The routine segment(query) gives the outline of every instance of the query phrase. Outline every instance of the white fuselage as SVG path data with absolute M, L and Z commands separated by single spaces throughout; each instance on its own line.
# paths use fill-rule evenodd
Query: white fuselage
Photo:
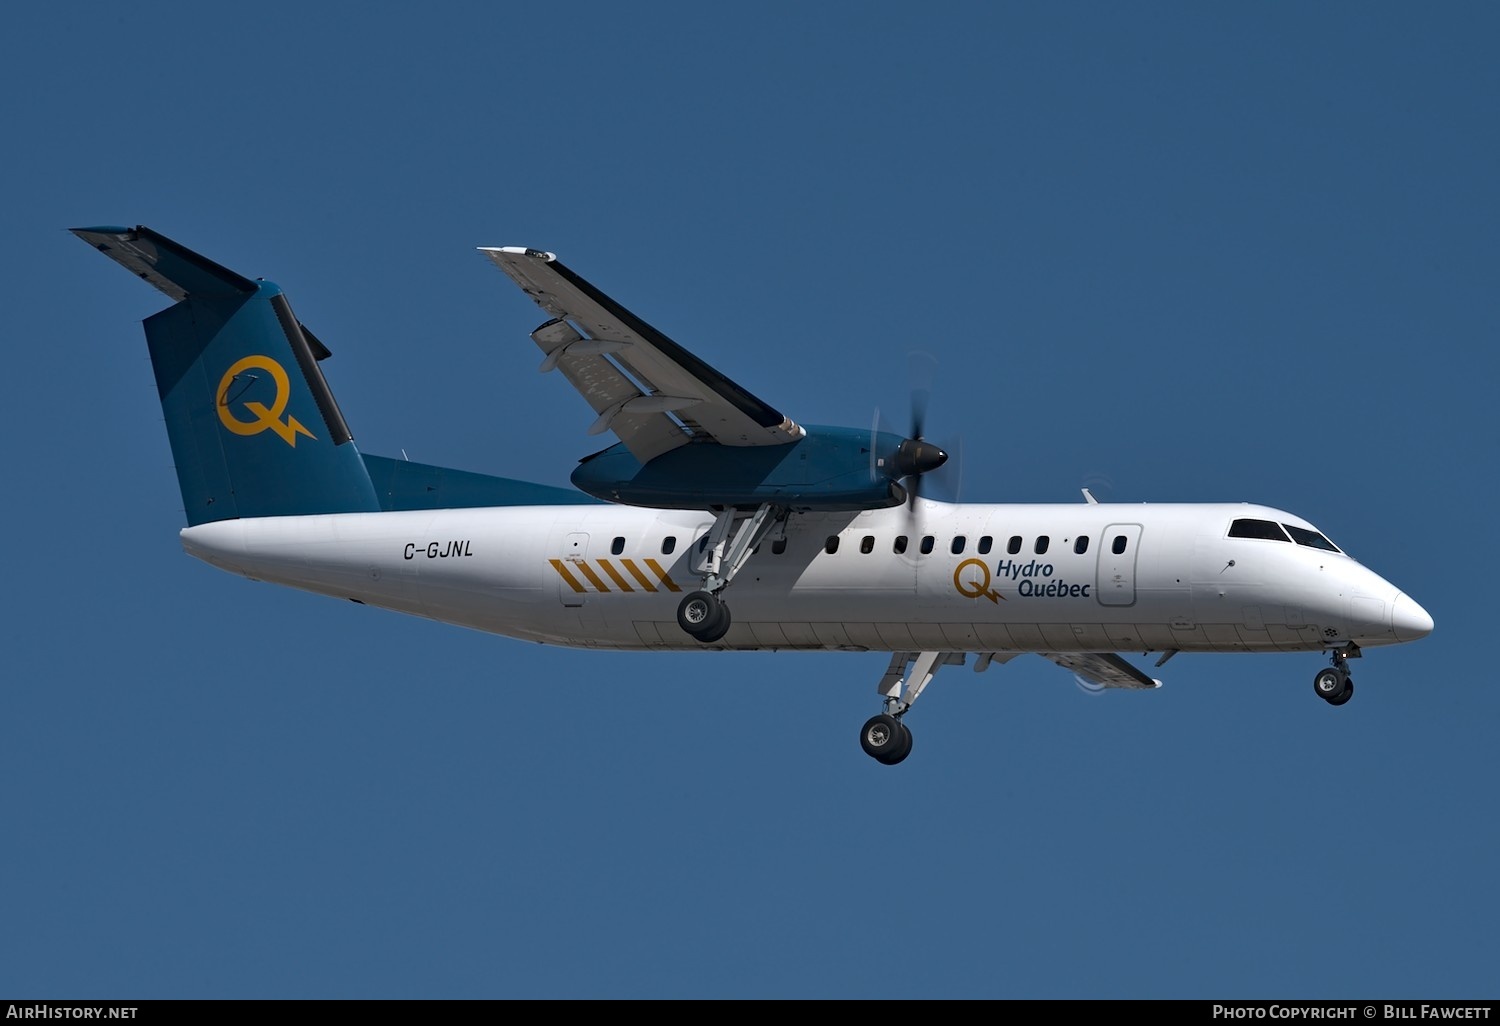
M 1413 641 L 1432 628 L 1426 613 L 1391 584 L 1343 553 L 1284 540 L 1229 537 L 1230 523 L 1247 517 L 1314 530 L 1304 519 L 1251 504 L 951 504 L 923 501 L 914 509 L 796 514 L 764 540 L 723 596 L 733 618 L 720 648 L 994 652 L 1301 651 Z M 677 626 L 680 598 L 701 585 L 699 543 L 714 521 L 709 512 L 600 505 L 564 505 L 232 519 L 182 530 L 186 551 L 222 569 L 263 580 L 516 638 L 558 645 L 622 649 L 693 649 L 705 647 Z

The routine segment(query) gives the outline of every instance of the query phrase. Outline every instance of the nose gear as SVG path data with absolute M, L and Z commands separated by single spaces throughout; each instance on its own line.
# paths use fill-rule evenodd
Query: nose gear
M 1318 672 L 1313 681 L 1315 693 L 1331 705 L 1340 706 L 1349 701 L 1353 694 L 1354 684 L 1346 664 L 1348 659 L 1360 657 L 1361 652 L 1352 642 L 1342 648 L 1334 651 L 1331 657 L 1332 666 Z

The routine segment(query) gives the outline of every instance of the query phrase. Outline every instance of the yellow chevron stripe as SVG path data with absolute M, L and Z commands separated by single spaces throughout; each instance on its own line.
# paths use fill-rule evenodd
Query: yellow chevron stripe
M 645 575 L 641 572 L 632 559 L 626 558 L 621 561 L 625 567 L 642 587 L 647 591 L 652 593 L 656 593 L 657 589 Z
M 594 571 L 590 567 L 587 562 L 581 562 L 576 565 L 580 571 L 594 586 L 600 593 L 606 593 L 610 590 Z
M 671 592 L 680 592 L 681 588 L 675 583 L 654 558 L 646 558 L 644 561 L 647 565 L 657 576 L 662 584 Z
M 585 589 L 568 571 L 562 561 L 557 559 L 551 559 L 550 563 L 568 585 L 577 593 L 583 593 Z
M 618 572 L 614 569 L 609 560 L 602 558 L 598 560 L 599 564 L 620 589 L 625 592 L 631 592 L 634 590 Z

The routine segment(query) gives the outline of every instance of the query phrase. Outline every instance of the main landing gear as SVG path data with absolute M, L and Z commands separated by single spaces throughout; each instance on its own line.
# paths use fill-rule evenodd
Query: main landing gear
M 913 739 L 911 732 L 897 717 L 886 713 L 881 713 L 867 721 L 862 728 L 860 740 L 864 752 L 884 765 L 894 765 L 905 759 L 912 749 Z
M 703 643 L 711 643 L 721 639 L 730 626 L 730 614 L 728 608 L 718 596 L 708 591 L 698 590 L 687 595 L 680 604 L 677 615 L 679 626 L 687 633 Z
M 1351 644 L 1333 652 L 1332 659 L 1332 666 L 1318 672 L 1314 678 L 1314 690 L 1317 695 L 1332 706 L 1341 706 L 1350 700 L 1354 691 L 1354 683 L 1347 667 L 1347 659 L 1357 657 L 1361 654 L 1356 646 Z
M 911 731 L 901 720 L 941 666 L 947 664 L 964 664 L 964 653 L 927 652 L 896 652 L 893 657 L 877 689 L 884 697 L 884 711 L 866 721 L 861 729 L 860 744 L 865 753 L 884 765 L 895 765 L 904 760 L 912 750 L 913 740 Z M 984 669 L 991 660 L 983 659 L 976 669 Z
M 730 612 L 721 595 L 772 529 L 786 520 L 788 510 L 771 504 L 763 504 L 747 517 L 741 518 L 739 511 L 731 507 L 719 511 L 707 536 L 702 571 L 703 587 L 686 595 L 678 606 L 677 616 L 679 626 L 688 634 L 704 644 L 716 642 L 728 632 L 731 622 Z

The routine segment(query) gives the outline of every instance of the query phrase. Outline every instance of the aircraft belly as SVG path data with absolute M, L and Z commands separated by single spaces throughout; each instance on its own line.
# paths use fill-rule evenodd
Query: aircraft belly
M 791 647 L 785 632 L 780 624 L 772 622 L 750 623 L 750 629 L 757 644 L 774 649 Z
M 1013 640 L 1012 648 L 1023 651 L 1048 651 L 1042 632 L 1037 624 L 1012 623 L 1002 627 Z
M 1134 623 L 1141 645 L 1141 651 L 1165 651 L 1181 647 L 1176 636 L 1177 632 L 1167 623 Z
M 1170 645 L 1161 647 L 1185 651 L 1207 651 L 1213 648 L 1208 638 L 1207 633 L 1201 625 L 1188 623 L 1175 623 L 1170 626 L 1171 641 Z
M 780 627 L 790 646 L 796 648 L 822 648 L 821 644 L 810 623 L 794 621 L 780 622 Z
M 850 645 L 866 650 L 882 650 L 886 645 L 876 623 L 847 622 L 843 624 L 845 636 Z
M 941 624 L 922 622 L 914 622 L 909 624 L 909 631 L 919 651 L 943 651 L 948 643 L 948 639 Z
M 659 649 L 671 647 L 663 637 L 660 629 L 656 623 L 648 621 L 635 621 L 633 625 L 636 633 L 642 645 L 647 648 Z
M 826 622 L 815 622 L 810 625 L 821 647 L 835 649 L 848 649 L 857 647 L 849 638 L 842 621 L 828 621 Z
M 1204 636 L 1207 642 L 1207 648 L 1214 651 L 1249 651 L 1251 647 L 1243 641 L 1236 626 L 1232 623 L 1212 623 L 1202 625 Z
M 881 622 L 874 625 L 877 632 L 885 648 L 894 651 L 922 650 L 917 645 L 909 625 L 903 622 Z

